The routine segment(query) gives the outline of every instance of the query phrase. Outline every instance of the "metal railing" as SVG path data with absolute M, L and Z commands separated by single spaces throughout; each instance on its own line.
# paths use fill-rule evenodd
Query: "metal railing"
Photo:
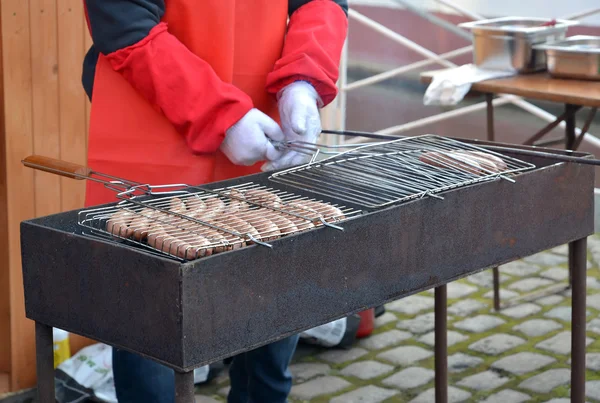
M 376 32 L 409 49 L 422 55 L 425 59 L 349 83 L 347 79 L 348 59 L 348 42 L 344 48 L 340 68 L 340 76 L 338 84 L 340 89 L 339 95 L 334 102 L 324 109 L 322 115 L 323 127 L 331 129 L 344 130 L 346 123 L 346 105 L 347 93 L 417 69 L 432 65 L 440 65 L 447 69 L 458 66 L 449 59 L 472 52 L 472 46 L 463 47 L 443 54 L 438 54 L 426 48 L 351 8 L 349 12 L 349 18 L 372 29 Z M 486 103 L 482 102 L 476 104 L 458 108 L 451 111 L 441 113 L 417 120 L 378 130 L 376 133 L 389 134 L 398 134 L 438 122 L 485 109 Z M 549 123 L 556 120 L 556 116 L 528 102 L 517 96 L 505 95 L 494 99 L 493 104 L 497 106 L 512 104 Z M 449 0 L 435 0 L 436 2 L 449 8 L 461 15 L 476 20 L 483 20 L 483 17 Z M 328 134 L 323 140 L 328 144 L 350 144 L 365 139 L 353 138 L 347 138 Z M 579 20 L 600 13 L 600 8 L 593 8 L 584 11 L 571 14 L 561 18 L 566 19 Z M 600 147 L 600 139 L 591 135 L 585 136 L 584 141 L 588 142 Z M 437 24 L 448 30 L 448 23 Z M 392 0 L 401 5 L 405 5 L 403 0 Z M 428 18 L 433 24 L 439 18 Z M 565 123 L 561 122 L 559 126 L 564 129 Z M 581 133 L 580 129 L 576 128 L 577 136 Z

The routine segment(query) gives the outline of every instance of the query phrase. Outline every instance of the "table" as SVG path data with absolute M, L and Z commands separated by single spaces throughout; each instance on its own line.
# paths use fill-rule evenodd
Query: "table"
M 471 92 L 480 92 L 485 94 L 487 118 L 487 139 L 495 142 L 493 103 L 494 96 L 498 94 L 519 96 L 525 98 L 564 104 L 564 112 L 552 122 L 527 139 L 523 144 L 533 146 L 547 146 L 565 143 L 565 149 L 574 151 L 578 149 L 594 118 L 600 103 L 600 81 L 590 81 L 553 78 L 546 72 L 531 74 L 526 74 L 505 78 L 495 79 L 474 83 L 471 87 Z M 564 121 L 566 125 L 564 139 L 556 139 L 541 141 L 544 136 Z M 496 266 L 493 271 L 494 309 L 500 311 L 499 278 L 499 271 Z M 589 107 L 590 111 L 579 136 L 576 135 L 576 115 L 583 107 Z M 421 82 L 428 84 L 432 81 L 434 75 L 449 69 L 443 69 L 425 72 L 421 74 Z M 572 284 L 572 273 L 569 269 L 569 288 Z M 569 244 L 569 257 L 573 254 L 572 248 Z

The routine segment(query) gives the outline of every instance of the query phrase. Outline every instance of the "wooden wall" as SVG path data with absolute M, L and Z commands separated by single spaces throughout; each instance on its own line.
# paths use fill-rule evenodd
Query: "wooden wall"
M 33 386 L 35 381 L 35 353 L 33 323 L 25 318 L 20 260 L 19 222 L 34 217 L 82 207 L 84 199 L 84 182 L 67 179 L 25 168 L 20 164 L 23 158 L 34 153 L 85 164 L 89 105 L 81 85 L 81 68 L 84 55 L 90 44 L 81 0 L 0 0 L 1 59 L 0 102 L 0 163 L 2 167 L 0 178 L 0 376 L 8 374 L 9 386 L 12 391 Z M 72 347 L 75 351 L 87 342 L 82 338 L 73 338 Z

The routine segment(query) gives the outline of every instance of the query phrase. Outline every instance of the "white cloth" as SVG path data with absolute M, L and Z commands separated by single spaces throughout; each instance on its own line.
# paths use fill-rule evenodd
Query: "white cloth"
M 253 108 L 239 121 L 227 130 L 225 138 L 220 147 L 221 151 L 227 156 L 230 161 L 237 165 L 249 166 L 264 160 L 272 161 L 280 157 L 282 153 L 275 148 L 270 140 L 280 141 L 284 141 L 284 135 L 280 127 L 275 121 L 265 114 L 257 109 Z
M 286 141 L 301 141 L 311 143 L 315 143 L 321 131 L 321 122 L 319 112 L 319 108 L 322 104 L 320 97 L 314 88 L 310 83 L 303 81 L 297 81 L 285 87 L 278 95 L 278 107 L 281 121 L 281 125 Z M 262 165 L 263 171 L 278 169 L 302 164 L 308 162 L 312 156 L 292 150 L 286 150 L 280 158 Z
M 452 69 L 443 71 L 435 75 L 432 80 L 425 93 L 423 101 L 425 105 L 456 105 L 461 101 L 469 91 L 473 83 L 491 79 L 507 77 L 515 75 L 516 73 L 508 71 L 493 70 L 480 68 L 472 64 L 468 64 Z

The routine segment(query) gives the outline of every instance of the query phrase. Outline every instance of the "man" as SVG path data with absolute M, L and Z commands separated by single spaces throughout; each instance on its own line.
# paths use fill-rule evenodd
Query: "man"
M 92 102 L 88 149 L 88 163 L 94 170 L 144 183 L 156 184 L 183 183 L 195 185 L 256 173 L 262 169 L 277 169 L 304 162 L 304 155 L 291 151 L 279 152 L 270 141 L 301 139 L 314 143 L 321 130 L 318 110 L 336 98 L 339 60 L 347 31 L 347 0 L 85 0 L 87 22 L 94 42 L 84 61 L 83 85 Z M 299 338 L 295 336 L 235 357 L 230 369 L 231 389 L 228 399 L 230 403 L 285 403 L 292 385 L 287 368 Z M 113 364 L 118 400 L 123 403 L 161 403 L 174 401 L 174 373 L 166 367 L 126 352 L 114 350 Z M 87 182 L 86 205 L 95 205 L 113 201 L 114 193 L 91 181 Z

